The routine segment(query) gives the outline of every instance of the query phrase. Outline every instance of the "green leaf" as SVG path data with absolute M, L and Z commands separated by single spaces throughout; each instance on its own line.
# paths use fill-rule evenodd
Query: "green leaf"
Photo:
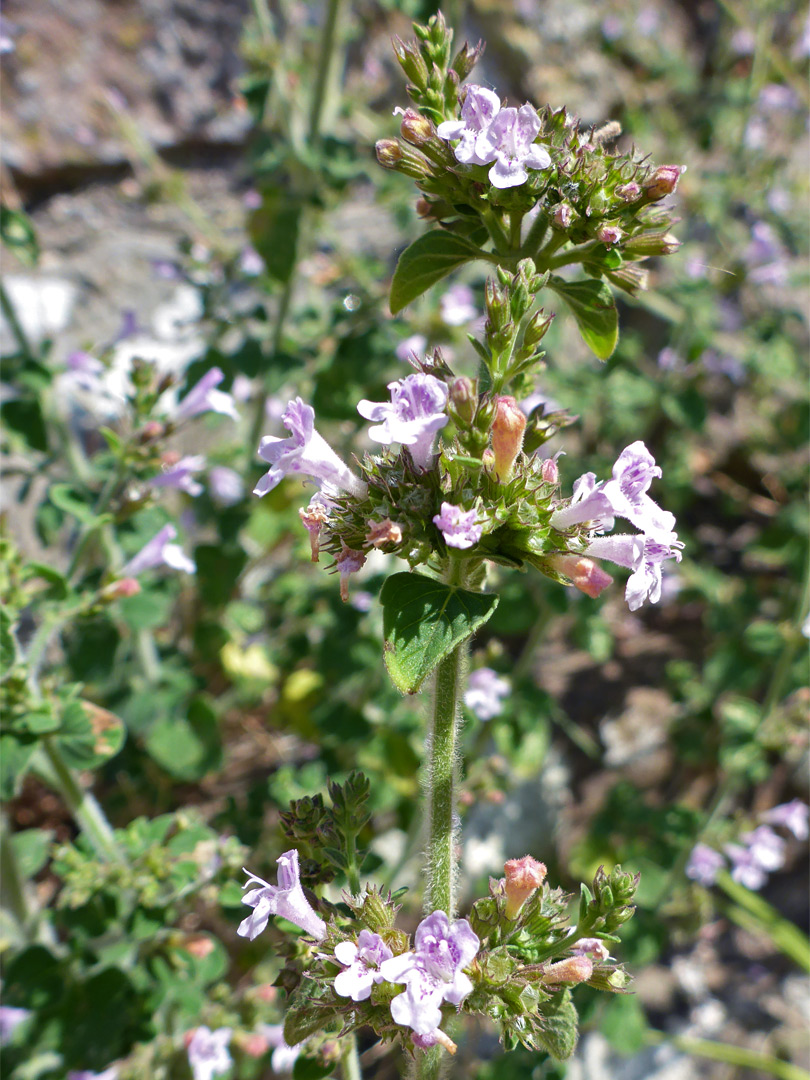
M 14 665 L 17 658 L 16 641 L 12 629 L 13 622 L 11 614 L 4 606 L 0 606 L 0 676 L 5 676 Z
M 0 798 L 4 801 L 10 799 L 15 795 L 18 783 L 26 772 L 30 759 L 37 746 L 37 739 L 33 737 L 8 733 L 0 736 Z
M 182 780 L 196 780 L 220 766 L 222 751 L 217 717 L 213 708 L 204 698 L 198 697 L 190 705 L 187 718 L 173 716 L 159 721 L 150 732 L 147 739 L 147 748 L 152 757 L 170 774 Z
M 433 285 L 462 264 L 478 258 L 482 255 L 481 250 L 462 237 L 440 230 L 435 230 L 425 234 L 412 243 L 400 256 L 392 281 L 390 297 L 390 307 L 392 314 L 396 314 Z
M 95 768 L 119 752 L 124 742 L 124 727 L 121 719 L 107 710 L 86 701 L 73 700 L 67 704 L 62 715 L 62 724 L 56 737 L 66 762 L 72 767 L 80 769 Z
M 548 286 L 564 300 L 574 317 L 583 340 L 600 360 L 607 360 L 616 348 L 619 334 L 617 310 L 611 288 L 604 282 L 593 279 L 568 281 L 553 275 L 549 281 Z
M 17 257 L 21 262 L 30 267 L 36 265 L 39 257 L 39 247 L 34 229 L 29 218 L 22 212 L 10 209 L 5 206 L 0 206 L 0 239 Z
M 412 694 L 416 692 L 430 673 L 456 646 L 468 638 L 491 617 L 500 599 L 494 594 L 475 593 L 417 574 L 404 572 L 395 574 L 386 580 L 380 595 L 383 608 L 385 647 L 385 663 L 393 682 L 401 691 Z
M 320 1003 L 317 995 L 326 995 L 326 991 L 321 988 L 313 989 L 312 984 L 307 982 L 306 992 L 298 990 L 293 997 L 292 1002 L 285 1015 L 283 1036 L 287 1045 L 294 1046 L 314 1034 L 323 1031 L 338 1014 L 331 1008 Z
M 88 525 L 95 523 L 97 519 L 90 506 L 79 498 L 70 484 L 64 483 L 52 484 L 49 489 L 48 496 L 51 503 L 63 511 L 72 515 L 83 524 Z
M 262 205 L 249 217 L 248 230 L 253 245 L 264 261 L 267 273 L 270 277 L 283 284 L 287 283 L 295 267 L 302 206 L 300 199 L 278 189 L 263 192 Z
M 578 1014 L 567 990 L 550 1002 L 541 1004 L 538 1018 L 532 1034 L 555 1059 L 564 1060 L 571 1057 L 576 1046 L 578 1035 Z
M 333 1074 L 335 1068 L 334 1063 L 325 1063 L 320 1059 L 303 1056 L 299 1056 L 294 1063 L 292 1075 L 294 1080 L 323 1080 Z
M 15 853 L 20 874 L 26 880 L 31 878 L 47 863 L 53 834 L 50 830 L 44 830 L 37 828 L 32 828 L 17 832 L 11 836 L 10 840 Z

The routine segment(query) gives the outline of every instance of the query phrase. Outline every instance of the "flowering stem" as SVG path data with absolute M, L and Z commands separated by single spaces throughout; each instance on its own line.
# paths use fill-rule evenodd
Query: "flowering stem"
M 356 1042 L 356 1033 L 352 1033 L 342 1040 L 342 1080 L 362 1080 L 362 1072 Z
M 572 248 L 548 260 L 545 265 L 544 269 L 553 269 L 579 262 L 595 248 L 599 245 L 600 241 L 592 240 Z
M 433 710 L 427 748 L 426 786 L 428 835 L 427 852 L 427 882 L 423 905 L 427 912 L 442 910 L 452 918 L 455 911 L 455 863 L 454 854 L 456 817 L 457 747 L 459 720 L 459 702 L 463 670 L 467 653 L 467 642 L 461 642 L 437 667 L 434 681 Z
M 42 748 L 50 766 L 47 770 L 39 770 L 44 779 L 61 794 L 74 818 L 82 831 L 87 837 L 96 853 L 103 862 L 120 861 L 121 855 L 116 844 L 113 831 L 101 808 L 91 793 L 82 789 L 66 762 L 56 742 L 49 735 L 42 738 Z

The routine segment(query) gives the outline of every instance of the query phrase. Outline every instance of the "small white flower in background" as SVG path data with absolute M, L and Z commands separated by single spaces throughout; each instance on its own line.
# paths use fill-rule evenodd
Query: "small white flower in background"
M 697 843 L 691 853 L 685 869 L 686 876 L 707 887 L 713 885 L 720 870 L 724 869 L 726 864 L 723 855 L 707 845 L 702 843 Z
M 470 287 L 461 283 L 453 286 L 444 293 L 440 300 L 440 317 L 447 326 L 460 326 L 472 321 L 478 316 L 479 312 L 474 302 L 474 293 Z
M 788 803 L 782 804 L 761 815 L 761 820 L 770 825 L 777 825 L 787 829 L 800 841 L 807 840 L 810 835 L 810 807 L 799 799 L 795 799 Z
M 184 456 L 172 465 L 164 466 L 163 472 L 149 480 L 150 487 L 165 487 L 183 491 L 193 497 L 199 496 L 204 490 L 203 485 L 194 479 L 192 474 L 200 471 L 205 467 L 206 461 L 205 457 L 201 455 Z
M 30 1010 L 21 1007 L 5 1006 L 0 1006 L 0 1046 L 7 1043 L 18 1026 L 28 1019 L 32 1014 Z
M 262 1024 L 259 1028 L 260 1032 L 274 1048 L 271 1058 L 271 1068 L 274 1073 L 282 1073 L 291 1071 L 304 1046 L 306 1040 L 292 1046 L 285 1042 L 283 1032 L 284 1024 Z
M 511 687 L 508 680 L 500 676 L 492 669 L 488 667 L 483 667 L 472 672 L 469 677 L 468 686 L 464 696 L 464 701 L 467 707 L 482 721 L 488 721 L 499 715 L 503 709 L 503 701 L 511 692 Z
M 232 1028 L 226 1027 L 213 1031 L 203 1025 L 196 1029 L 188 1045 L 188 1058 L 195 1080 L 209 1080 L 228 1071 L 232 1063 L 232 1058 L 227 1048 L 231 1038 Z
M 177 529 L 172 525 L 167 523 L 120 571 L 122 577 L 134 577 L 147 570 L 164 566 L 190 574 L 196 573 L 196 566 L 193 560 L 186 556 L 181 547 L 173 542 L 177 536 Z
M 237 504 L 243 498 L 245 490 L 244 482 L 240 474 L 231 468 L 224 466 L 215 466 L 210 469 L 208 476 L 210 494 L 213 500 L 221 506 L 229 506 Z
M 111 1066 L 99 1074 L 89 1070 L 72 1070 L 67 1073 L 67 1080 L 114 1080 L 118 1077 L 119 1071 L 118 1066 Z
M 424 356 L 427 345 L 427 339 L 424 335 L 416 333 L 408 337 L 398 344 L 395 349 L 395 354 L 399 360 L 407 361 L 413 355 L 419 357 Z

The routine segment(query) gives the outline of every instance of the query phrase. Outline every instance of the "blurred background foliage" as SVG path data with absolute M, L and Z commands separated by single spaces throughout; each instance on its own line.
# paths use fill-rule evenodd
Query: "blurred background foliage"
M 797 1076 L 778 1067 L 809 1065 L 802 1027 L 804 982 L 780 946 L 776 918 L 807 926 L 807 855 L 797 843 L 764 888 L 759 912 L 685 877 L 687 857 L 699 838 L 719 849 L 774 805 L 807 796 L 807 539 L 808 351 L 807 24 L 800 8 L 768 0 L 640 3 L 455 0 L 444 12 L 467 39 L 488 41 L 475 78 L 517 102 L 565 104 L 587 124 L 622 123 L 621 145 L 637 144 L 657 162 L 687 164 L 677 194 L 679 255 L 652 264 L 649 293 L 620 298 L 621 344 L 601 366 L 561 318 L 546 337 L 547 366 L 536 392 L 580 418 L 556 439 L 564 490 L 588 468 L 604 477 L 620 448 L 642 438 L 664 471 L 657 495 L 677 517 L 685 559 L 669 573 L 660 605 L 629 615 L 618 586 L 596 602 L 538 576 L 491 569 L 501 606 L 474 643 L 474 666 L 491 666 L 513 686 L 498 717 L 466 723 L 464 897 L 474 899 L 506 859 L 532 852 L 569 889 L 605 863 L 643 872 L 638 915 L 625 929 L 620 956 L 638 976 L 636 995 L 586 1005 L 582 1048 L 567 1067 L 522 1051 L 502 1059 L 489 1031 L 469 1032 L 454 1075 L 489 1078 Z M 376 167 L 373 141 L 397 133 L 392 107 L 407 103 L 389 39 L 436 9 L 416 0 L 314 3 L 102 5 L 88 1 L 74 12 L 7 3 L 13 48 L 4 61 L 7 124 L 4 305 L 5 603 L 16 612 L 20 646 L 35 633 L 34 600 L 58 603 L 76 540 L 117 459 L 101 425 L 131 441 L 135 419 L 71 397 L 63 377 L 71 350 L 86 348 L 114 374 L 140 355 L 187 387 L 216 365 L 239 402 L 240 423 L 208 416 L 169 447 L 236 470 L 248 492 L 258 478 L 257 436 L 279 433 L 282 405 L 297 393 L 314 405 L 321 429 L 344 457 L 364 446 L 357 399 L 378 400 L 405 366 L 394 350 L 415 333 L 447 352 L 459 373 L 474 373 L 475 315 L 432 293 L 391 319 L 386 294 L 397 253 L 423 230 L 407 180 Z M 172 494 L 129 499 L 114 525 L 127 558 L 167 522 L 179 519 L 198 574 L 147 575 L 140 595 L 79 614 L 49 646 L 42 678 L 47 692 L 81 683 L 81 697 L 121 718 L 120 748 L 103 762 L 77 749 L 73 763 L 118 829 L 131 859 L 127 877 L 99 862 L 43 779 L 8 764 L 6 825 L 24 872 L 23 892 L 42 911 L 33 932 L 9 916 L 2 925 L 7 1003 L 36 1010 L 37 1021 L 4 1048 L 9 1078 L 50 1077 L 128 1057 L 133 1076 L 188 1076 L 179 1034 L 201 1021 L 250 1028 L 280 1018 L 284 996 L 267 991 L 283 964 L 267 938 L 252 946 L 236 939 L 241 862 L 264 875 L 284 846 L 278 813 L 359 767 L 372 778 L 369 872 L 391 887 L 419 886 L 417 820 L 423 724 L 419 704 L 394 692 L 382 668 L 379 589 L 392 561 L 370 560 L 348 606 L 340 602 L 336 579 L 310 564 L 300 486 L 288 481 L 263 499 Z M 234 1074 L 249 1079 L 269 1069 L 243 1045 Z M 483 272 L 463 271 L 473 308 L 483 310 Z M 91 549 L 79 584 L 97 583 L 105 554 Z M 393 1061 L 369 1051 L 367 1076 L 394 1076 Z M 749 1053 L 714 1061 L 702 1039 Z M 77 106 L 69 121 L 49 107 L 67 92 Z M 48 66 L 56 43 L 68 74 Z

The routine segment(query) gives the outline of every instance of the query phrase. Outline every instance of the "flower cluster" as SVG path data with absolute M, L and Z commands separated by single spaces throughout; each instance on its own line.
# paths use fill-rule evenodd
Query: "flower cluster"
M 302 941 L 296 955 L 306 957 L 301 993 L 293 998 L 284 1027 L 264 1025 L 262 1033 L 277 1050 L 273 1056 L 273 1069 L 290 1064 L 305 1049 L 299 1033 L 311 1033 L 312 1018 L 319 1017 L 321 1028 L 361 1018 L 387 1039 L 399 1035 L 412 1050 L 439 1045 L 452 1052 L 457 1048 L 441 1026 L 458 1009 L 500 1017 L 535 1011 L 524 1026 L 525 1045 L 534 1045 L 532 1031 L 545 1030 L 544 1007 L 554 1008 L 554 996 L 565 987 L 589 981 L 603 989 L 621 989 L 627 981 L 622 971 L 610 965 L 608 949 L 600 934 L 611 934 L 633 911 L 627 906 L 638 881 L 616 869 L 609 878 L 599 871 L 589 907 L 583 908 L 575 931 L 566 925 L 570 898 L 546 884 L 546 866 L 529 856 L 506 862 L 504 878 L 490 883 L 490 897 L 477 901 L 469 918 L 452 918 L 438 909 L 420 921 L 411 943 L 393 924 L 397 909 L 388 898 L 368 886 L 361 896 L 346 898 L 355 917 L 349 923 L 339 910 L 331 907 L 327 922 L 320 919 L 304 895 L 300 880 L 298 852 L 294 849 L 279 857 L 279 886 L 272 886 L 249 874 L 248 886 L 259 883 L 259 899 L 250 891 L 243 899 L 255 912 L 239 927 L 239 934 L 254 937 L 266 926 L 268 913 L 279 913 L 305 930 L 312 942 Z M 213 1060 L 224 1051 L 230 1032 L 199 1029 L 206 1037 L 194 1035 Z M 273 903 L 259 915 L 259 904 Z
M 806 841 L 810 833 L 810 807 L 797 798 L 760 815 L 761 824 L 752 830 L 742 833 L 738 842 L 727 843 L 724 847 L 725 856 L 710 846 L 700 842 L 693 849 L 686 867 L 687 876 L 707 887 L 714 884 L 719 873 L 729 865 L 732 880 L 758 891 L 766 882 L 768 875 L 784 866 L 786 850 L 785 840 L 775 832 L 773 826 L 786 828 L 797 840 Z

